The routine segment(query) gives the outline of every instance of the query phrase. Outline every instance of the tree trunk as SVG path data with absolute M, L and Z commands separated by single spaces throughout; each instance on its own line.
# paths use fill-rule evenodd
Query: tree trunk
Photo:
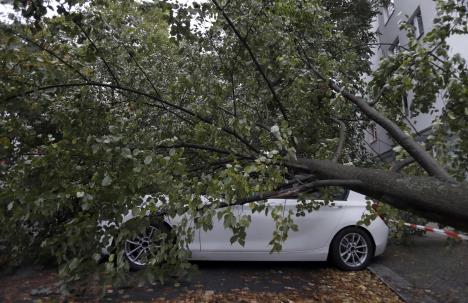
M 362 181 L 363 185 L 349 187 L 355 191 L 364 194 L 374 199 L 380 200 L 400 209 L 411 211 L 425 218 L 463 230 L 468 232 L 468 185 L 464 183 L 451 183 L 442 181 L 434 177 L 426 176 L 407 176 L 399 173 L 383 170 L 341 165 L 328 160 L 300 159 L 286 163 L 289 167 L 313 173 L 320 179 L 345 179 Z

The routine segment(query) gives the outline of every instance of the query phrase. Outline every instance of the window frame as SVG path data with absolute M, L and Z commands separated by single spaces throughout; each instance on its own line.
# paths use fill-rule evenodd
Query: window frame
M 418 40 L 425 34 L 424 21 L 423 23 L 422 15 L 420 7 L 418 7 L 415 11 L 410 19 L 410 23 L 413 27 L 413 31 L 414 37 Z
M 370 130 L 369 134 L 371 135 L 371 140 L 370 144 L 372 144 L 378 141 L 377 125 L 375 123 L 371 123 L 370 126 Z
M 411 108 L 410 104 L 408 100 L 408 96 L 407 93 L 404 93 L 402 97 L 403 109 L 404 113 L 406 117 L 410 117 L 411 113 Z
M 398 35 L 389 47 L 388 50 L 388 56 L 393 56 L 398 54 L 400 50 L 400 41 Z
M 387 25 L 387 24 L 391 18 L 394 13 L 395 9 L 395 5 L 394 0 L 390 0 L 387 6 L 382 7 L 383 13 L 384 24 Z

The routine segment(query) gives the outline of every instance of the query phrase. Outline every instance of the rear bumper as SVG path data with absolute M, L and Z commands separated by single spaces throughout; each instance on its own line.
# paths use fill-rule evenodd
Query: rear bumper
M 375 251 L 374 256 L 376 256 L 380 255 L 385 251 L 387 244 L 389 232 L 389 228 L 388 227 L 384 222 L 383 220 L 378 217 L 377 217 L 375 221 L 370 225 L 368 229 L 369 231 L 372 235 L 375 245 Z

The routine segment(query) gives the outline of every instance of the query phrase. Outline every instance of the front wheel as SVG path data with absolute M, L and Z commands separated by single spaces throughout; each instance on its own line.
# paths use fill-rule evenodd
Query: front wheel
M 166 239 L 170 232 L 169 228 L 163 224 L 160 226 L 156 226 L 152 225 L 147 228 L 144 233 L 134 238 L 125 241 L 124 252 L 125 257 L 129 263 L 129 267 L 134 270 L 138 270 L 142 269 L 148 265 L 151 259 L 156 258 L 158 250 L 163 246 Z
M 363 230 L 357 227 L 347 227 L 339 232 L 334 238 L 331 247 L 331 258 L 334 264 L 340 269 L 348 271 L 354 271 L 361 270 L 367 267 L 374 253 L 374 250 L 370 236 Z

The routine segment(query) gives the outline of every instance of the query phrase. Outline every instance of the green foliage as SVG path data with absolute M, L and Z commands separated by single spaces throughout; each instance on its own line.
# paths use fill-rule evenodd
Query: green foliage
M 24 17 L 34 17 L 34 24 L 17 21 L 1 25 L 0 62 L 0 238 L 10 241 L 12 257 L 20 262 L 25 256 L 35 259 L 42 254 L 54 256 L 66 285 L 78 285 L 82 278 L 91 276 L 120 283 L 128 282 L 128 268 L 122 252 L 124 241 L 141 233 L 155 220 L 154 215 L 162 211 L 167 218 L 180 218 L 182 223 L 160 236 L 165 243 L 139 278 L 163 281 L 172 274 L 184 276 L 189 269 L 187 248 L 197 230 L 210 230 L 218 218 L 232 233 L 231 242 L 243 245 L 251 216 L 235 216 L 228 206 L 260 192 L 270 192 L 291 181 L 295 172 L 284 165 L 285 161 L 302 157 L 331 159 L 336 149 L 338 130 L 332 118 L 338 117 L 347 123 L 348 133 L 342 162 L 376 166 L 367 156 L 362 139 L 368 120 L 340 94 L 331 91 L 326 83 L 308 68 L 310 63 L 352 93 L 376 95 L 379 87 L 386 85 L 389 101 L 376 107 L 405 127 L 395 108 L 403 90 L 413 90 L 416 94 L 414 112 L 429 112 L 436 94 L 445 89 L 448 102 L 432 145 L 442 150 L 437 153 L 459 179 L 463 179 L 467 163 L 467 78 L 465 62 L 459 57 L 447 58 L 439 69 L 433 66 L 440 63 L 427 51 L 445 57 L 447 35 L 466 32 L 465 12 L 451 2 L 440 4 L 441 16 L 434 30 L 419 44 L 412 38 L 408 51 L 384 61 L 367 89 L 361 78 L 364 73 L 369 73 L 370 44 L 374 42 L 373 34 L 369 32 L 375 1 L 231 1 L 224 9 L 243 39 L 236 35 L 212 4 L 175 5 L 162 1 L 69 1 L 63 2 L 74 7 L 61 5 L 54 16 L 46 17 L 46 1 L 14 1 Z M 271 216 L 276 222 L 270 243 L 272 253 L 279 251 L 288 234 L 297 230 L 292 218 L 333 202 L 332 190 L 321 205 L 304 198 L 296 211 L 283 214 L 282 207 L 268 208 L 262 200 L 250 204 L 252 211 Z M 101 248 L 112 239 L 109 261 L 99 264 Z M 451 135 L 453 150 L 439 144 Z M 136 217 L 123 224 L 123 217 L 130 209 Z M 105 229 L 99 222 L 115 223 Z M 140 209 L 144 196 L 149 202 Z M 285 114 L 280 111 L 279 101 L 285 108 Z M 247 41 L 252 55 L 242 42 Z M 447 23 L 456 24 L 447 31 Z
M 429 222 L 427 220 L 404 210 L 397 209 L 387 204 L 377 201 L 373 201 L 369 200 L 366 207 L 367 211 L 363 216 L 359 224 L 369 225 L 373 219 L 379 216 L 386 222 L 390 229 L 390 241 L 394 241 L 394 243 L 405 245 L 411 243 L 415 234 L 419 236 L 425 233 L 425 231 L 417 230 L 405 226 L 406 223 L 421 225 L 425 225 Z

